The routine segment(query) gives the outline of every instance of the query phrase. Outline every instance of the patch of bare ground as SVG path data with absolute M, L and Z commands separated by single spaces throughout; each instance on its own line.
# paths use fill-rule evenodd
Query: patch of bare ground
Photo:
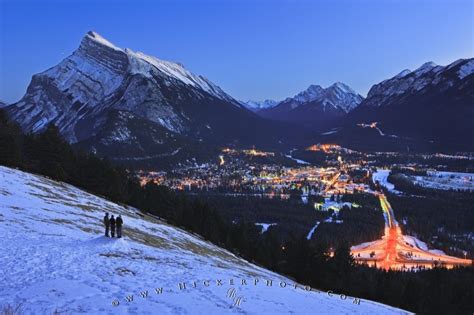
M 140 230 L 131 228 L 128 228 L 122 232 L 133 240 L 143 244 L 157 248 L 167 249 L 171 249 L 170 241 L 165 239 L 158 236 L 151 235 Z
M 124 267 L 119 267 L 115 269 L 116 273 L 121 276 L 127 275 L 131 275 L 135 276 L 136 274 L 135 272 L 131 270 Z

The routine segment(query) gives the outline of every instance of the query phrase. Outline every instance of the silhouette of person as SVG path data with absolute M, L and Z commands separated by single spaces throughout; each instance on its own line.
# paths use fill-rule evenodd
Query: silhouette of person
M 109 229 L 110 225 L 109 214 L 107 213 L 105 213 L 105 215 L 103 219 L 103 221 L 105 228 L 105 236 L 108 237 L 109 237 Z
M 116 221 L 116 225 L 117 237 L 120 238 L 122 237 L 122 230 L 123 220 L 120 214 L 115 221 Z
M 114 215 L 112 215 L 109 221 L 110 221 L 111 237 L 113 238 L 115 237 L 116 221 L 114 217 Z

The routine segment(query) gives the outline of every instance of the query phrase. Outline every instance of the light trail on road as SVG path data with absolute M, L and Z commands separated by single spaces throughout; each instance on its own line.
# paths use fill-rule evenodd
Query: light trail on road
M 339 178 L 341 174 L 340 172 L 337 172 L 330 181 L 325 188 L 324 193 L 326 193 L 332 188 Z
M 428 268 L 432 268 L 436 265 L 441 265 L 451 269 L 455 266 L 465 266 L 472 265 L 472 260 L 468 259 L 464 259 L 433 252 L 419 247 L 416 239 L 412 237 L 404 236 L 398 223 L 395 218 L 393 209 L 384 194 L 376 192 L 386 219 L 386 223 L 384 235 L 380 240 L 351 247 L 352 254 L 357 263 L 366 263 L 370 266 L 375 266 L 387 270 L 391 269 L 402 270 L 418 269 L 421 267 Z M 412 240 L 415 244 L 410 244 L 407 240 Z

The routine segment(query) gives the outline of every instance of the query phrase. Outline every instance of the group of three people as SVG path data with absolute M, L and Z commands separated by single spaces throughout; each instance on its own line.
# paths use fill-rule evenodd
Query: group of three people
M 123 220 L 120 214 L 116 219 L 113 214 L 109 219 L 109 215 L 110 214 L 106 213 L 105 214 L 103 221 L 105 228 L 105 236 L 109 238 L 109 231 L 110 229 L 111 237 L 114 238 L 116 233 L 117 234 L 117 238 L 121 238 L 122 236 L 122 230 Z

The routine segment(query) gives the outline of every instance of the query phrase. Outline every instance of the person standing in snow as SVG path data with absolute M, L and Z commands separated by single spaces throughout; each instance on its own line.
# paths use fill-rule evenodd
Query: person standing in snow
M 105 213 L 105 215 L 103 219 L 103 221 L 105 228 L 105 236 L 108 237 L 109 237 L 109 229 L 110 225 L 109 214 L 107 213 Z
M 115 237 L 116 221 L 114 217 L 114 215 L 112 215 L 110 219 L 111 236 L 113 238 Z
M 116 227 L 117 233 L 117 237 L 120 238 L 122 237 L 122 229 L 123 221 L 121 215 L 119 215 L 116 220 Z

